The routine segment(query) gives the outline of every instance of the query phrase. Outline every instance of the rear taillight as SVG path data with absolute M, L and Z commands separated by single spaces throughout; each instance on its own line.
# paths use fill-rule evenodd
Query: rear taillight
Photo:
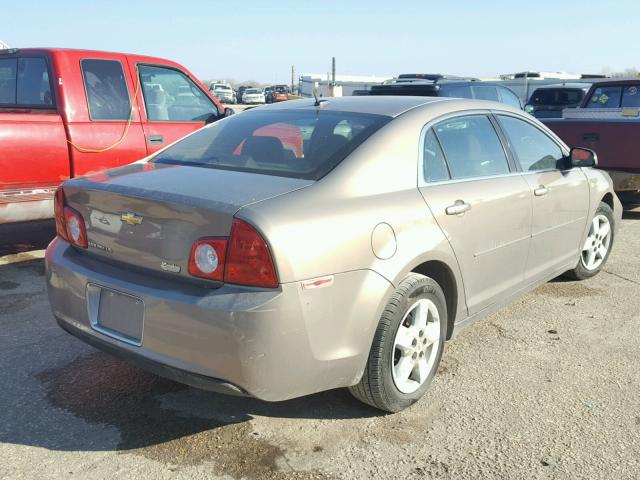
M 227 253 L 224 282 L 242 285 L 275 288 L 279 284 L 270 251 L 263 237 L 250 225 L 242 220 L 234 219 L 232 226 Z
M 201 238 L 192 246 L 189 262 L 189 273 L 194 276 L 240 285 L 273 288 L 277 287 L 278 281 L 273 261 L 268 247 L 262 236 L 249 224 L 241 220 L 234 219 L 229 239 L 211 238 Z
M 64 218 L 66 227 L 67 239 L 69 242 L 83 248 L 87 248 L 87 241 L 86 226 L 83 217 L 75 210 L 70 207 L 64 207 Z
M 54 197 L 54 211 L 57 235 L 68 242 L 83 248 L 87 248 L 87 239 L 86 226 L 83 217 L 77 211 L 70 207 L 65 206 L 65 198 L 62 185 L 56 191 Z
M 209 238 L 204 238 L 199 240 L 193 245 L 189 261 L 189 273 L 194 276 L 215 280 L 223 281 L 224 276 L 225 260 L 227 245 L 227 239 Z
M 56 229 L 57 235 L 64 239 L 68 241 L 66 230 L 64 215 L 64 205 L 65 201 L 64 192 L 61 185 L 56 190 L 54 197 L 54 212 L 56 225 Z

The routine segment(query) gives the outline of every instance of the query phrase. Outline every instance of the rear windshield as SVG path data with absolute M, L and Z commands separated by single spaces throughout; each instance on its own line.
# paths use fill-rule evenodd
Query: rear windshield
M 534 105 L 556 105 L 560 106 L 567 105 L 576 105 L 580 103 L 584 95 L 583 89 L 575 89 L 561 88 L 555 89 L 549 88 L 551 89 L 539 89 L 535 91 L 531 98 L 530 103 Z
M 356 113 L 307 110 L 280 110 L 276 111 L 250 111 L 239 114 L 200 130 L 157 155 L 153 160 L 157 163 L 187 165 L 199 167 L 249 172 L 313 180 L 320 179 L 335 167 L 358 146 L 376 131 L 392 119 L 386 116 Z

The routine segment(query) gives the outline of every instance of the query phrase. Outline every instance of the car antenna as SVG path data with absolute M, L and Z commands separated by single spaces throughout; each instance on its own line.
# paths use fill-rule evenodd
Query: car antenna
M 320 100 L 318 96 L 318 88 L 314 86 L 313 90 L 312 90 L 315 101 L 314 106 L 317 107 L 322 107 L 322 102 L 326 102 L 328 100 Z

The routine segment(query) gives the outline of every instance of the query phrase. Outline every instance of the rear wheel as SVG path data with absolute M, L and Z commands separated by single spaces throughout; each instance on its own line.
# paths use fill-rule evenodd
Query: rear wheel
M 601 202 L 590 225 L 588 235 L 581 249 L 579 262 L 575 268 L 565 274 L 571 278 L 578 280 L 582 280 L 595 276 L 604 266 L 610 253 L 613 242 L 613 225 L 614 227 L 613 213 L 610 206 L 603 202 Z
M 446 334 L 447 316 L 445 296 L 439 285 L 433 279 L 412 272 L 402 282 L 388 303 L 378 325 L 367 363 L 361 381 L 350 389 L 351 393 L 360 400 L 379 409 L 391 412 L 396 412 L 406 408 L 422 397 L 436 372 L 442 355 Z

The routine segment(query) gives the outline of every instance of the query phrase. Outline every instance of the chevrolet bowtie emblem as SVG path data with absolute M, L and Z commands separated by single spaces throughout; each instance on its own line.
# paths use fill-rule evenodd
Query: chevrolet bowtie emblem
M 129 225 L 138 225 L 142 223 L 143 219 L 143 217 L 134 213 L 135 212 L 125 212 L 121 214 L 121 221 L 128 224 Z

